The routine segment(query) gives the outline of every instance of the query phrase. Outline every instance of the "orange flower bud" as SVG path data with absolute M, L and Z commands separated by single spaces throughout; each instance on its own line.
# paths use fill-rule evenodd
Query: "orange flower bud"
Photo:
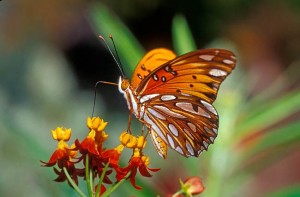
M 190 177 L 187 179 L 186 180 L 182 186 L 182 188 L 186 188 L 185 189 L 186 194 L 190 196 L 202 193 L 204 191 L 204 187 L 200 178 L 195 176 L 191 177 Z
M 136 147 L 141 149 L 145 147 L 146 145 L 146 140 L 144 136 L 139 136 L 137 139 L 137 143 Z
M 122 144 L 128 148 L 135 148 L 137 144 L 137 138 L 134 136 L 130 134 L 125 131 L 120 135 L 120 140 Z

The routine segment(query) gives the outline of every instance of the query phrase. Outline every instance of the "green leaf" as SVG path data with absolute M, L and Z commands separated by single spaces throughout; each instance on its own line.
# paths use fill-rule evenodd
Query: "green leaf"
M 225 187 L 231 188 L 240 187 L 244 184 L 254 175 L 267 168 L 281 159 L 285 156 L 291 151 L 295 150 L 300 141 L 300 122 L 295 122 L 273 130 L 268 132 L 261 136 L 258 136 L 256 140 L 252 140 L 250 145 L 246 148 L 238 148 L 237 152 L 234 154 L 237 158 L 238 163 L 234 164 L 234 170 L 231 177 L 229 185 Z
M 173 20 L 172 27 L 173 38 L 174 48 L 178 55 L 179 54 L 180 55 L 188 52 L 196 50 L 197 48 L 194 41 L 191 31 L 185 18 L 183 15 L 176 15 Z
M 261 153 L 268 150 L 270 155 L 272 153 L 269 151 L 275 150 L 274 154 L 279 155 L 279 151 L 278 148 L 283 148 L 283 146 L 285 151 L 289 146 L 291 146 L 295 144 L 299 144 L 300 140 L 300 122 L 295 122 L 273 130 L 269 131 L 264 135 L 260 136 L 262 137 L 257 137 L 257 140 L 253 141 L 253 144 L 255 144 L 247 149 L 249 150 L 243 151 L 242 156 L 243 154 L 243 158 L 252 158 L 256 155 Z M 246 159 L 241 159 L 244 160 Z
M 129 77 L 132 74 L 138 62 L 141 58 L 145 52 L 143 48 L 134 36 L 130 31 L 120 20 L 117 16 L 110 11 L 107 7 L 100 3 L 95 3 L 90 8 L 90 17 L 92 26 L 94 29 L 96 35 L 102 34 L 104 38 L 112 34 L 115 41 L 118 52 L 122 61 L 126 66 L 124 66 L 125 72 L 126 70 Z M 111 42 L 107 43 L 112 47 Z
M 240 121 L 237 128 L 237 133 L 240 135 L 244 135 L 252 131 L 256 131 L 264 129 L 300 110 L 300 93 L 299 91 L 293 92 L 281 97 L 278 99 L 271 101 L 267 103 L 261 103 L 260 107 L 259 104 L 248 114 L 243 117 L 243 121 Z

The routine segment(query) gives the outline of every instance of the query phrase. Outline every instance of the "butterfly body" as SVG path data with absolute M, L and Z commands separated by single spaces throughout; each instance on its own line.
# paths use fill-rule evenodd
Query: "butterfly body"
M 131 81 L 120 78 L 119 85 L 119 89 L 126 99 L 130 113 L 135 115 L 138 119 L 148 127 L 151 138 L 160 156 L 166 159 L 168 146 L 186 157 L 191 156 L 199 156 L 202 151 L 207 149 L 209 145 L 213 143 L 217 135 L 218 125 L 218 114 L 212 104 L 216 97 L 219 86 L 226 76 L 231 72 L 235 65 L 235 56 L 227 50 L 217 49 L 200 50 L 177 57 L 171 50 L 161 49 L 155 49 L 147 53 L 137 66 L 133 74 Z

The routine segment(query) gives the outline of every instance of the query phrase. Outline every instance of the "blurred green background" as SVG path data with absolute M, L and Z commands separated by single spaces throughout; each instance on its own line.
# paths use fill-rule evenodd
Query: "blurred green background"
M 88 1 L 80 0 L 46 0 L 42 1 L 26 0 L 1 0 L 0 5 L 0 156 L 0 192 L 1 196 L 77 196 L 65 183 L 56 183 L 50 180 L 56 178 L 51 168 L 41 168 L 39 160 L 47 161 L 56 146 L 50 135 L 50 130 L 58 126 L 71 127 L 73 131 L 72 141 L 76 138 L 82 139 L 86 135 L 85 120 L 92 110 L 94 94 L 93 85 L 99 80 L 117 82 L 120 74 L 116 65 L 102 43 L 97 37 L 100 33 L 107 38 L 109 34 L 113 34 L 127 77 L 131 74 L 136 64 L 146 51 L 159 47 L 165 47 L 173 49 L 179 54 L 200 48 L 218 47 L 232 50 L 237 55 L 238 65 L 222 86 L 215 105 L 220 115 L 220 124 L 219 135 L 214 144 L 198 158 L 184 158 L 170 149 L 167 161 L 160 158 L 149 141 L 146 152 L 150 157 L 151 163 L 150 167 L 161 167 L 160 171 L 151 178 L 143 178 L 136 180 L 144 189 L 138 192 L 128 183 L 123 184 L 114 196 L 165 196 L 176 191 L 179 187 L 178 178 L 184 179 L 190 176 L 200 176 L 206 189 L 201 196 L 215 197 L 222 196 L 300 196 L 300 88 L 300 0 L 259 0 L 214 0 L 191 1 L 173 0 L 119 0 Z M 110 123 L 106 130 L 110 137 L 106 145 L 112 147 L 118 144 L 118 136 L 127 126 L 128 109 L 125 101 L 115 86 L 99 86 L 95 112 Z M 140 131 L 140 124 L 135 121 L 133 127 L 135 131 Z M 124 166 L 129 158 L 123 158 Z M 81 187 L 86 186 L 81 182 Z

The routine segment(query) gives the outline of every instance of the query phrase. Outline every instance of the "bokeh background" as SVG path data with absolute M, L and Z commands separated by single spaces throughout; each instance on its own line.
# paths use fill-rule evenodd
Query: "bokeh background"
M 143 178 L 136 180 L 144 189 L 138 192 L 128 183 L 123 184 L 114 196 L 165 196 L 176 191 L 179 187 L 179 180 L 192 176 L 201 176 L 206 189 L 201 196 L 217 197 L 222 196 L 300 196 L 300 121 L 300 1 L 296 0 L 230 0 L 201 1 L 163 0 L 122 0 L 118 1 L 104 0 L 100 1 L 92 0 L 46 0 L 42 1 L 26 0 L 1 0 L 0 5 L 0 168 L 0 196 L 77 196 L 65 183 L 56 183 L 52 181 L 55 177 L 51 168 L 41 168 L 39 160 L 47 161 L 56 146 L 50 135 L 50 130 L 58 126 L 71 127 L 73 131 L 72 141 L 76 138 L 82 139 L 86 135 L 85 120 L 92 113 L 94 94 L 94 83 L 99 80 L 117 82 L 120 75 L 118 68 L 102 42 L 96 37 L 100 34 L 107 38 L 109 34 L 113 34 L 127 77 L 131 74 L 136 64 L 146 51 L 159 47 L 165 47 L 173 49 L 179 54 L 200 48 L 218 47 L 232 50 L 237 55 L 238 65 L 222 86 L 215 105 L 220 115 L 220 123 L 219 136 L 209 150 L 197 158 L 184 158 L 173 151 L 169 151 L 169 158 L 165 161 L 158 156 L 149 141 L 146 152 L 150 155 L 151 163 L 150 167 L 161 167 L 160 171 L 151 178 Z M 95 112 L 110 123 L 106 130 L 110 136 L 107 146 L 112 147 L 118 144 L 118 136 L 127 126 L 128 109 L 125 101 L 115 86 L 98 86 Z M 141 127 L 136 120 L 133 127 L 137 132 Z M 123 158 L 123 165 L 127 162 L 129 158 Z

